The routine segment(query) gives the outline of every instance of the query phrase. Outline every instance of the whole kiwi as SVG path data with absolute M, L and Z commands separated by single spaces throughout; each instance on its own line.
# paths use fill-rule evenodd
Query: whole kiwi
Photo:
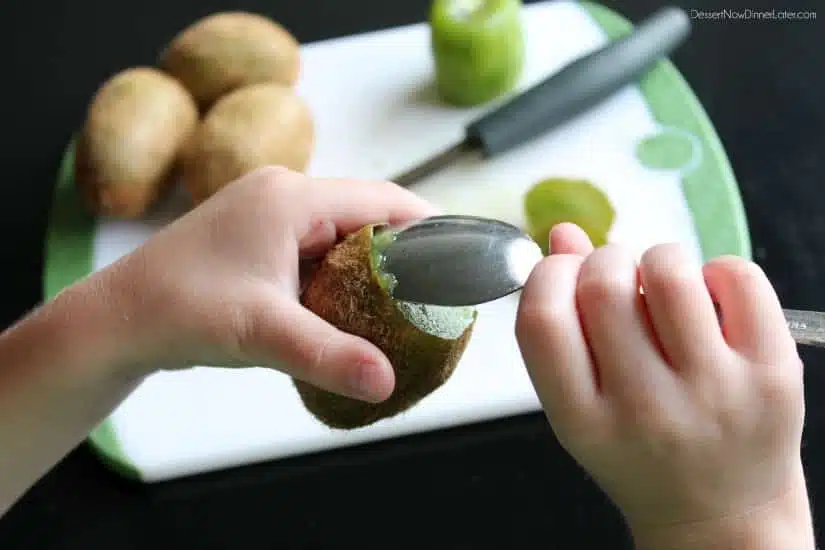
M 272 82 L 292 87 L 297 80 L 300 68 L 299 43 L 284 27 L 262 15 L 235 11 L 218 13 L 202 18 L 180 32 L 167 46 L 160 55 L 159 63 L 160 67 L 180 80 L 191 92 L 204 110 L 222 96 L 236 89 L 257 83 Z
M 130 218 L 141 216 L 167 187 L 176 166 L 176 158 L 198 124 L 198 110 L 193 98 L 178 81 L 156 69 L 136 66 L 113 76 L 99 88 L 89 106 L 84 124 L 76 138 L 75 161 L 75 183 L 86 199 L 93 213 L 104 216 Z
M 313 120 L 308 106 L 290 87 L 269 83 L 254 85 L 239 89 L 221 98 L 204 117 L 181 156 L 181 171 L 183 184 L 196 204 L 208 198 L 224 186 L 253 170 L 268 165 L 281 165 L 296 171 L 304 171 L 311 156 L 315 138 Z
M 477 316 L 475 308 L 449 308 L 434 306 L 420 306 L 394 300 L 389 293 L 386 275 L 381 272 L 381 250 L 393 238 L 390 231 L 375 232 L 381 226 L 369 225 L 348 236 L 329 252 L 305 288 L 301 300 L 306 307 L 341 330 L 365 338 L 384 352 L 393 366 L 396 383 L 392 395 L 384 402 L 370 403 L 327 392 L 297 379 L 293 382 L 306 409 L 321 422 L 335 429 L 352 429 L 369 425 L 408 410 L 440 387 L 451 377 L 469 342 Z

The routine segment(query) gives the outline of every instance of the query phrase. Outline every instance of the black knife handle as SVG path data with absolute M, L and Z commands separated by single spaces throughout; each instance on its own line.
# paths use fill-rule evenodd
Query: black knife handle
M 683 10 L 672 6 L 660 10 L 636 26 L 632 33 L 572 62 L 553 75 L 470 124 L 466 130 L 467 143 L 481 151 L 484 156 L 489 157 L 502 153 L 544 133 L 599 103 L 628 84 L 638 79 L 662 57 L 666 56 L 684 41 L 690 30 L 689 18 Z

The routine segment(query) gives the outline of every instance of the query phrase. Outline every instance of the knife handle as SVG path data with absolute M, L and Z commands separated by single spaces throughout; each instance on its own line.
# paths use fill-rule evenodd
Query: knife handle
M 497 155 L 543 134 L 602 101 L 643 74 L 662 57 L 666 56 L 685 40 L 690 30 L 689 18 L 683 10 L 675 7 L 667 7 L 660 10 L 636 26 L 632 33 L 572 62 L 553 75 L 470 124 L 466 129 L 466 142 L 487 157 Z

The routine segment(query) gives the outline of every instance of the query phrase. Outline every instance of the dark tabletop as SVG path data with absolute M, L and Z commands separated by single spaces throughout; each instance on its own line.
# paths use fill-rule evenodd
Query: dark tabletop
M 83 445 L 65 459 L 0 521 L 0 548 L 38 549 L 228 548 L 237 549 L 336 547 L 421 547 L 481 548 L 486 547 L 629 548 L 620 517 L 558 445 L 540 414 L 439 433 L 240 469 L 157 486 L 132 485 L 106 472 Z M 145 0 L 138 2 L 8 0 L 0 3 L 0 84 L 4 99 L 0 103 L 0 233 L 7 243 L 0 250 L 0 320 L 4 327 L 40 301 L 43 238 L 53 180 L 62 150 L 96 87 L 109 75 L 127 66 L 153 62 L 160 46 L 185 25 L 212 11 L 240 8 L 270 14 L 291 29 L 302 42 L 420 21 L 426 16 L 427 0 Z M 707 109 L 727 149 L 741 187 L 751 227 L 755 258 L 766 270 L 787 307 L 825 308 L 825 154 L 825 22 L 694 22 L 694 36 L 673 58 Z M 825 354 L 821 351 L 805 349 L 808 418 L 803 451 L 818 524 L 825 522 L 825 398 Z M 608 3 L 635 21 L 661 5 L 655 0 L 616 0 Z M 760 8 L 756 0 L 679 2 L 685 9 Z M 795 9 L 814 9 L 816 0 L 795 2 Z

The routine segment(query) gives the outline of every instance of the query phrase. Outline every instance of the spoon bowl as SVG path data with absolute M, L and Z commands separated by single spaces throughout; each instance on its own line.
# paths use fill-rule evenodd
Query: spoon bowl
M 393 298 L 403 301 L 445 306 L 470 306 L 492 301 L 515 292 L 523 287 L 532 270 L 543 257 L 542 251 L 536 242 L 517 227 L 499 220 L 470 216 L 451 215 L 430 217 L 400 228 L 387 228 L 395 233 L 393 241 L 383 252 L 383 270 L 391 275 L 396 283 L 392 291 Z

